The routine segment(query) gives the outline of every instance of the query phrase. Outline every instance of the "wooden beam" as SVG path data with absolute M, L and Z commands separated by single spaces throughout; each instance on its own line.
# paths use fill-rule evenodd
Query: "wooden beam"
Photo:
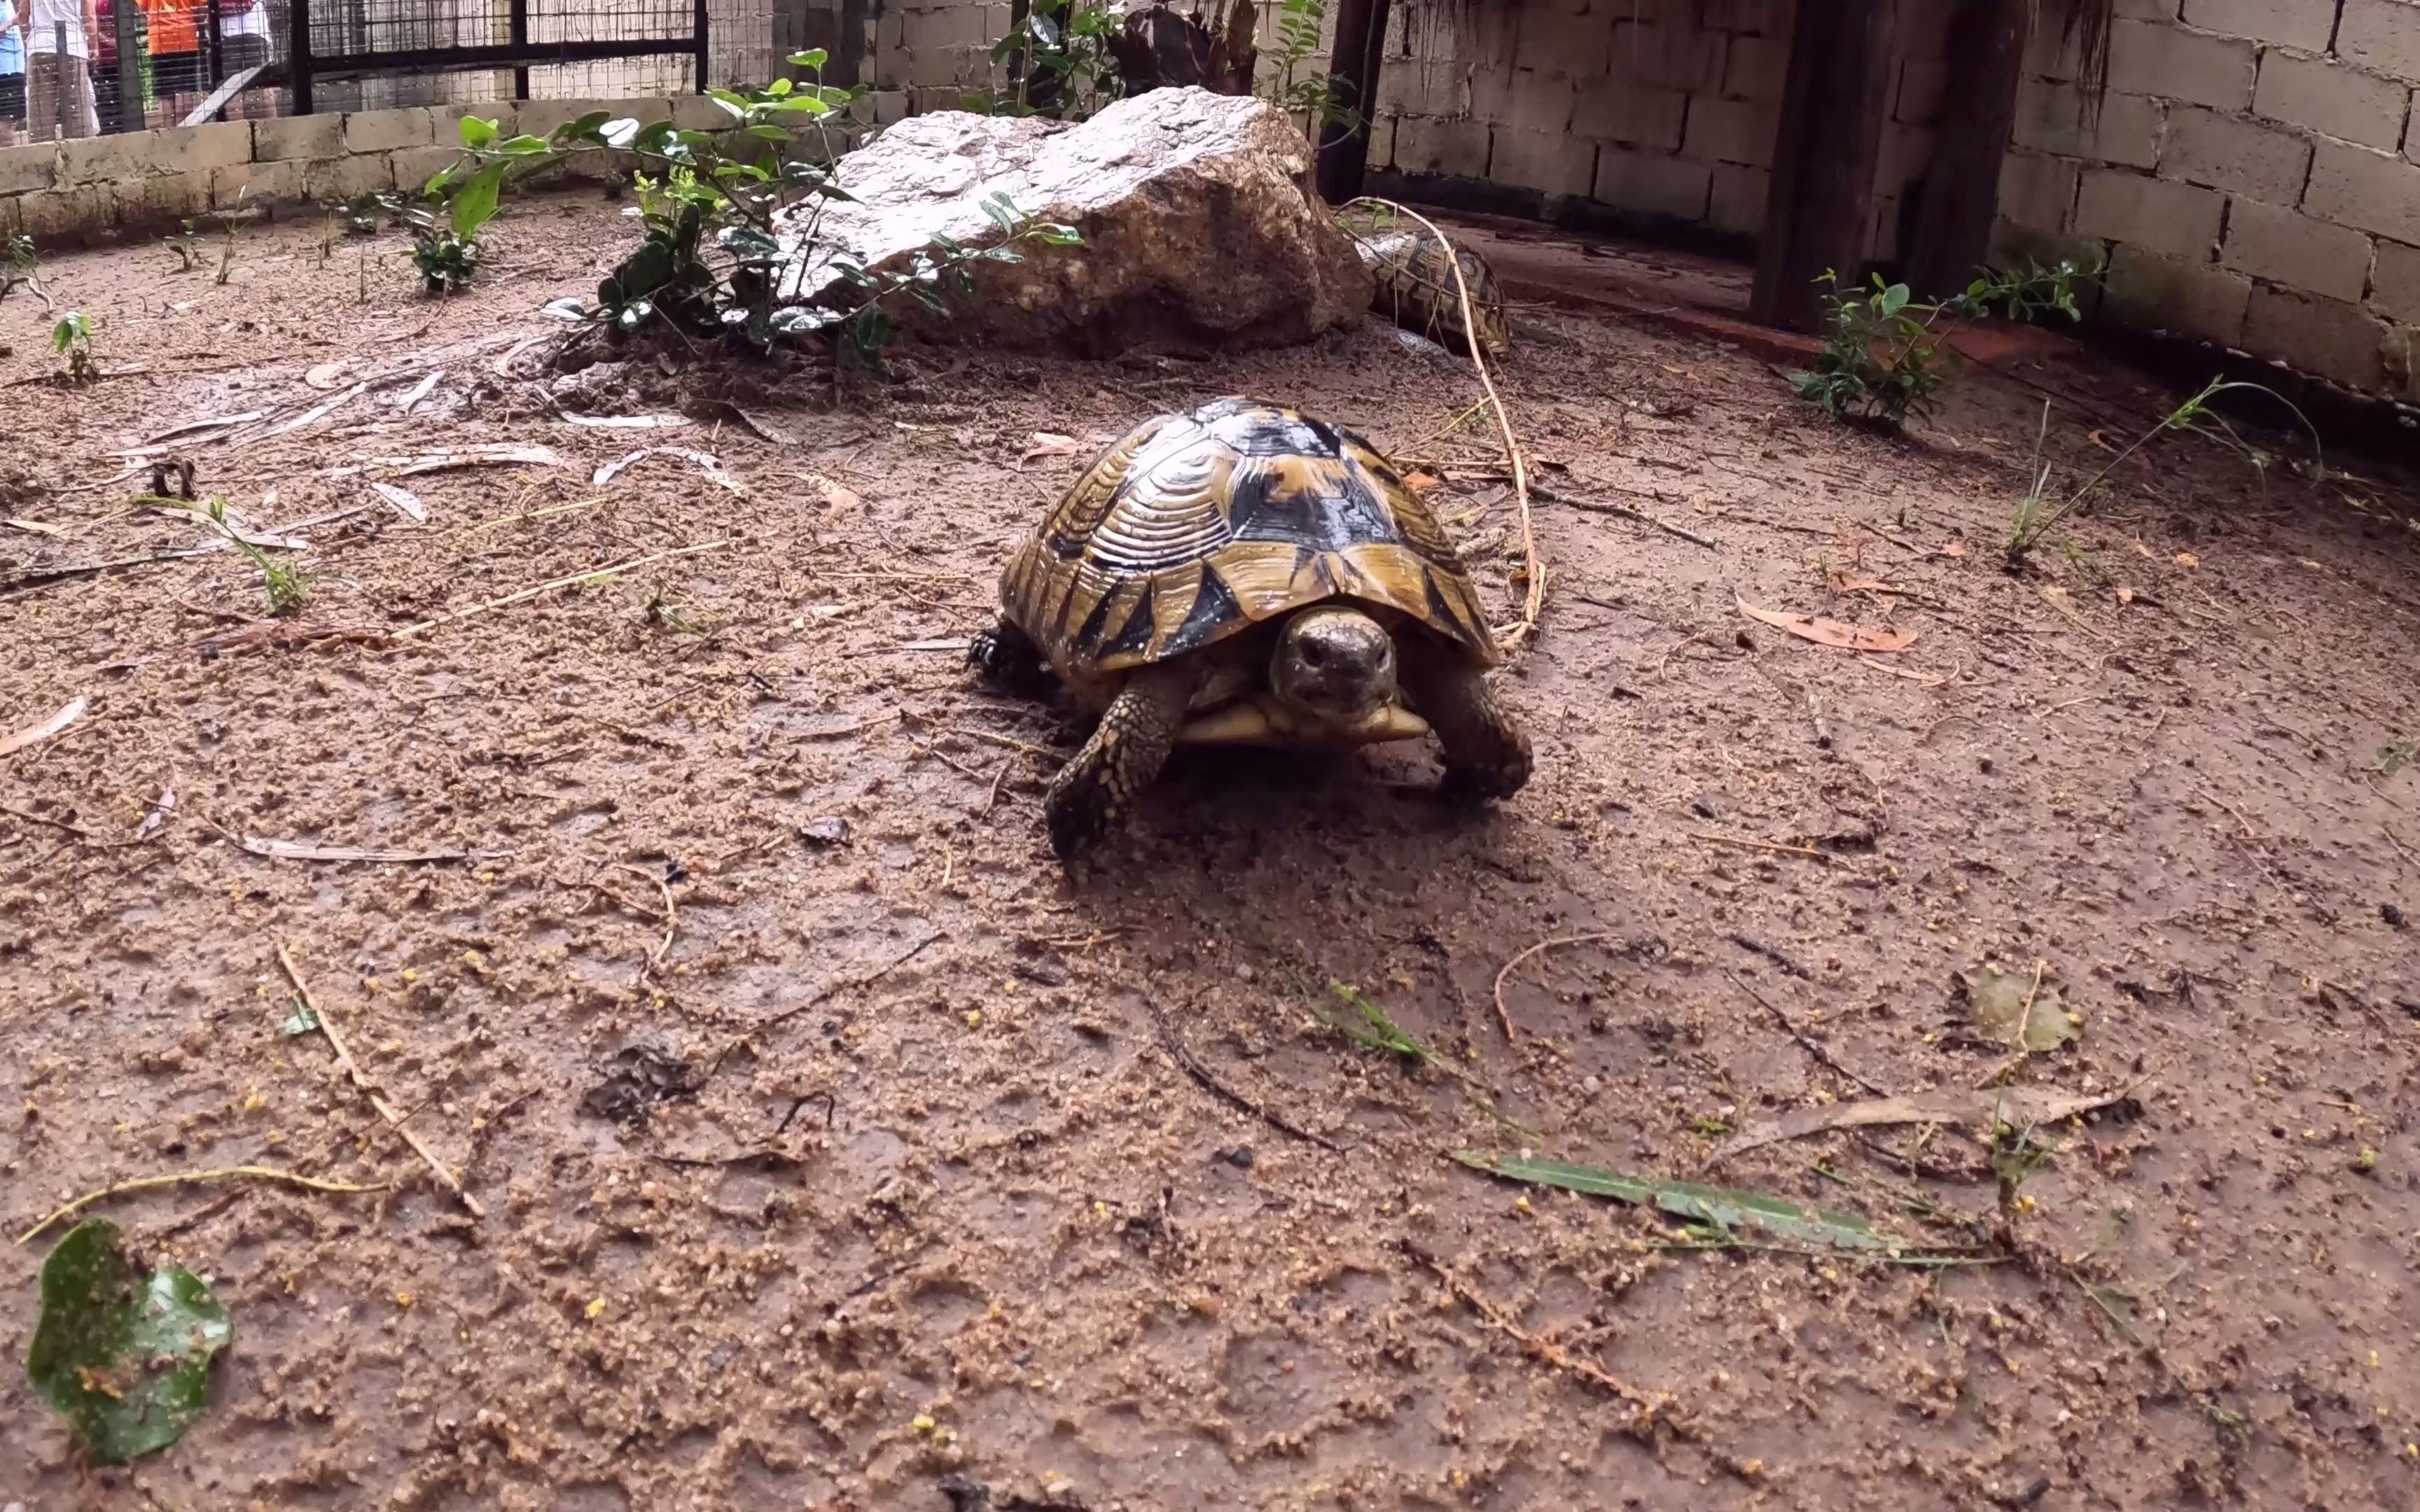
M 1327 77 L 1338 106 L 1352 113 L 1346 120 L 1326 122 L 1319 128 L 1315 182 L 1322 197 L 1331 205 L 1342 204 L 1362 193 L 1388 22 L 1388 0 L 1341 0 L 1336 12 L 1335 40 Z
M 1964 286 L 1986 262 L 1996 215 L 2001 167 L 2013 127 L 2024 58 L 2037 0 L 1960 0 L 1948 31 L 1947 68 L 1951 85 L 1945 92 L 1932 155 L 1921 187 L 1915 238 L 1906 252 L 1909 281 L 1920 296 L 1939 297 Z
M 1799 0 L 1775 150 L 1775 161 L 1750 302 L 1751 316 L 1761 323 L 1811 332 L 1821 324 L 1823 291 L 1816 282 L 1828 268 L 1851 281 L 1864 261 L 1891 74 L 1893 0 Z

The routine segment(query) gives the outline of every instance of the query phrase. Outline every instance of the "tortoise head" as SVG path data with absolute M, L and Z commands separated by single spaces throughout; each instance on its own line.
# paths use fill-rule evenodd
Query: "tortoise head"
M 1285 623 L 1268 669 L 1271 691 L 1280 701 L 1313 720 L 1347 729 L 1362 725 L 1393 702 L 1397 692 L 1395 649 L 1389 632 L 1372 616 L 1342 605 L 1322 604 L 1296 612 Z

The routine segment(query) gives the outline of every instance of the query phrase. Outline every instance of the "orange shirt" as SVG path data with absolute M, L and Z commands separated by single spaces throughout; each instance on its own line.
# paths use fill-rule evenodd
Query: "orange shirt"
M 201 6 L 210 0 L 134 0 L 147 18 L 148 28 L 148 50 L 152 54 L 198 53 L 199 49 L 197 23 Z

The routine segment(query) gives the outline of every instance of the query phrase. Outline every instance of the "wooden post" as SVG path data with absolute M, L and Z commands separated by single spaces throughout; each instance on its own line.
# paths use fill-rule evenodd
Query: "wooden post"
M 1346 120 L 1319 126 L 1316 182 L 1321 196 L 1330 205 L 1341 205 L 1362 193 L 1370 139 L 1388 23 L 1388 0 L 1342 0 L 1337 8 L 1335 37 L 1328 78 L 1339 106 L 1352 113 Z
M 1963 287 L 1985 263 L 1996 214 L 2001 168 L 2013 126 L 2034 0 L 1961 0 L 1948 32 L 1947 66 L 1950 85 L 1944 97 L 1931 159 L 1923 182 L 1913 245 L 1907 250 L 1908 280 L 1919 297 L 1939 297 Z
M 1811 332 L 1822 321 L 1823 290 L 1816 283 L 1827 268 L 1852 281 L 1864 260 L 1891 71 L 1893 0 L 1799 0 L 1750 307 L 1751 317 L 1765 324 Z

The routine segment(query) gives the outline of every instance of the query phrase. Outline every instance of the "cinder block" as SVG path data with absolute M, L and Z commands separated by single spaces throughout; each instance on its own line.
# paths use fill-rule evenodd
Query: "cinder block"
M 2391 327 L 2382 344 L 2382 356 L 2389 377 L 2391 388 L 2408 402 L 2420 401 L 2420 329 L 2407 326 Z
M 1693 222 L 1705 220 L 1709 208 L 1714 165 L 1660 153 L 1608 146 L 1599 149 L 1591 197 L 1599 202 L 1633 210 Z
M 902 29 L 903 45 L 912 53 L 930 48 L 975 47 L 985 44 L 985 18 L 982 7 L 959 5 L 940 8 L 905 13 Z
M 2359 301 L 2366 286 L 2372 260 L 2372 239 L 2364 233 L 2312 219 L 2288 208 L 2240 196 L 2231 201 L 2219 261 L 2223 266 L 2337 301 Z
M 57 181 L 62 184 L 105 183 L 148 171 L 152 138 L 147 131 L 70 139 L 57 144 Z
M 2388 328 L 2357 305 L 2264 286 L 2253 290 L 2239 347 L 2257 356 L 2281 360 L 2292 367 L 2366 393 L 2383 389 L 2386 377 L 2382 349 Z
M 2376 313 L 2401 322 L 2420 324 L 2420 249 L 2389 240 L 2380 240 L 2376 245 L 2376 255 L 2369 296 L 2370 308 Z
M 366 194 L 392 192 L 396 186 L 390 154 L 365 153 L 309 162 L 304 165 L 303 196 L 313 200 L 345 200 Z
M 1467 69 L 1465 81 L 1467 98 L 1466 114 L 1475 119 L 1491 125 L 1509 124 L 1513 107 L 1515 72 L 1507 66 L 1481 65 Z
M 2183 0 L 2181 18 L 2186 23 L 2201 29 L 2265 42 L 2279 43 L 2318 53 L 2327 50 L 2335 18 L 2332 5 L 2303 0 Z
M 1756 37 L 1788 36 L 1792 26 L 1794 0 L 1697 0 L 1697 16 L 1706 29 Z
M 1490 128 L 1481 121 L 1406 117 L 1398 123 L 1394 146 L 1395 166 L 1401 172 L 1415 175 L 1439 175 L 1469 178 L 1484 178 L 1488 176 L 1491 143 Z
M 430 146 L 434 141 L 435 121 L 427 108 L 407 108 L 356 112 L 344 116 L 343 139 L 348 152 L 376 152 Z
M 257 162 L 330 159 L 344 155 L 343 116 L 332 114 L 255 120 L 254 126 L 254 159 Z
M 1999 216 L 2024 225 L 2049 232 L 2066 232 L 2075 201 L 2080 167 L 2071 160 L 2024 152 L 2009 152 L 2003 160 L 1998 193 Z
M 500 134 L 549 137 L 559 128 L 600 110 L 613 117 L 633 119 L 644 123 L 673 118 L 671 103 L 660 98 L 631 99 L 597 99 L 522 101 L 517 107 L 505 106 L 513 114 L 499 120 Z M 449 128 L 441 123 L 434 140 L 439 146 L 458 146 L 460 140 L 458 123 Z M 489 107 L 479 106 L 467 113 L 489 118 Z
M 575 103 L 583 106 L 560 119 L 576 119 L 589 109 L 608 108 L 605 102 L 566 101 L 520 102 L 506 100 L 427 106 L 431 124 L 431 145 L 449 147 L 460 147 L 459 121 L 472 115 L 496 125 L 501 137 L 509 137 L 532 131 L 520 122 L 521 112 L 532 110 L 550 110 Z
M 254 147 L 253 121 L 236 120 L 157 132 L 161 139 L 160 165 L 168 172 L 201 172 L 240 164 L 252 161 Z
M 2408 82 L 2420 82 L 2420 5 L 2409 0 L 2344 0 L 2335 36 L 2335 50 L 2339 57 Z
M 1572 80 L 1565 75 L 1517 69 L 1509 112 L 1502 123 L 1517 132 L 1559 135 L 1572 131 L 1575 96 Z
M 870 96 L 874 108 L 874 119 L 877 125 L 890 125 L 905 118 L 907 112 L 907 96 L 902 90 L 876 90 Z
M 2220 235 L 2226 197 L 2209 189 L 2121 172 L 2087 168 L 2083 173 L 2071 228 L 2080 236 L 2108 239 L 2197 263 L 2206 262 Z
M 1614 48 L 1606 70 L 1612 77 L 1689 92 L 1722 87 L 1724 59 L 1731 39 L 1717 31 L 1699 31 L 1696 26 L 1679 26 L 1624 20 L 1614 24 Z
M 2403 85 L 2323 58 L 2303 56 L 2274 49 L 2264 53 L 2252 107 L 2257 115 L 2373 147 L 2393 149 L 2403 128 L 2408 90 Z
M 83 235 L 106 230 L 114 224 L 114 202 L 107 186 L 83 185 L 34 192 L 16 196 L 22 233 L 39 239 Z
M 22 195 L 0 195 L 0 237 L 12 237 L 20 233 L 22 226 L 19 208 Z
M 2302 136 L 2233 116 L 2222 115 L 2195 105 L 2172 107 L 2158 172 L 2164 177 L 2242 193 L 2276 205 L 2292 206 L 2300 201 L 2312 153 L 2311 144 Z
M 2149 168 L 2156 164 L 2164 124 L 2164 105 L 2144 96 L 2112 94 L 2106 97 L 2097 121 L 2087 126 L 2082 92 L 2073 86 L 2028 82 L 2021 91 L 2011 138 L 2017 147 L 2133 167 Z
M 1786 34 L 1757 37 L 1739 36 L 1731 38 L 1726 51 L 1720 91 L 1725 97 L 1780 102 L 1787 76 L 1790 41 Z
M 1583 80 L 1597 80 L 1607 73 L 1616 23 L 1606 11 L 1583 0 L 1526 0 L 1518 11 L 1512 59 L 1516 67 L 1544 73 L 1562 73 Z
M 211 205 L 222 211 L 249 206 L 285 203 L 303 199 L 304 162 L 288 160 L 217 168 L 211 171 Z
M 2245 276 L 2163 257 L 2134 247 L 2120 246 L 2113 250 L 2102 282 L 2103 313 L 2122 323 L 2147 329 L 2165 330 L 2225 346 L 2240 346 L 2253 282 Z
M 1684 113 L 1727 103 L 1703 95 L 1694 100 L 1678 91 L 1625 85 L 1601 81 L 1580 89 L 1570 126 L 1575 134 L 1590 138 L 1669 150 L 1682 147 Z
M 1681 144 L 1688 156 L 1708 161 L 1769 168 L 1773 162 L 1779 110 L 1776 103 L 1700 95 L 1687 100 L 1686 124 Z
M 429 179 L 439 172 L 461 161 L 463 154 L 459 147 L 442 146 L 430 146 L 400 149 L 389 155 L 396 190 L 407 195 L 416 195 L 424 190 Z
M 2250 41 L 2199 35 L 2170 26 L 2138 22 L 2115 22 L 2111 26 L 2108 78 L 2111 91 L 2153 96 L 2229 110 L 2242 110 L 2250 102 L 2256 73 L 2257 47 Z
M 57 147 L 47 144 L 25 144 L 0 149 L 0 193 L 14 193 L 51 188 L 56 180 Z
M 1591 187 L 1597 147 L 1595 143 L 1568 136 L 1500 128 L 1495 131 L 1487 177 L 1492 182 L 1537 190 L 1552 194 L 1586 196 Z
M 124 228 L 155 230 L 167 229 L 210 209 L 210 171 L 200 170 L 125 178 L 109 186 L 116 223 Z
M 735 117 L 710 97 L 691 94 L 675 96 L 669 100 L 669 117 L 677 129 L 685 131 L 722 131 L 735 124 Z
M 1725 231 L 1750 236 L 1761 234 L 1769 197 L 1771 174 L 1768 168 L 1722 162 L 1714 169 L 1707 220 L 1713 226 Z
M 1910 124 L 1929 124 L 1938 119 L 1941 101 L 1948 83 L 1948 68 L 1938 60 L 1924 58 L 1906 58 L 1901 61 L 1891 109 L 1892 119 Z
M 2377 232 L 2410 242 L 2420 243 L 2420 165 L 2401 158 L 2324 140 L 2317 145 L 2303 207 L 2308 213 L 2345 225 Z

